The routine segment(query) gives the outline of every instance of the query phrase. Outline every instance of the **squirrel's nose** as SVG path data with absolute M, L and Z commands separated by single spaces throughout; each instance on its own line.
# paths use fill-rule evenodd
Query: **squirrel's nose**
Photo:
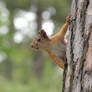
M 33 44 L 32 43 L 30 44 L 31 48 L 33 48 Z
M 30 46 L 33 48 L 33 45 Z

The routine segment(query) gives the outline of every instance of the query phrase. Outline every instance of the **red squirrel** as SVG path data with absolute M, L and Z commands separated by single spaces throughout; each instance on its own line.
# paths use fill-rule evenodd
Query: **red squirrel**
M 63 69 L 64 69 L 64 61 L 65 63 L 64 59 L 66 55 L 66 47 L 67 41 L 65 39 L 65 35 L 67 31 L 70 20 L 70 15 L 66 18 L 66 22 L 57 34 L 53 35 L 55 36 L 48 37 L 46 33 L 43 29 L 39 32 L 36 38 L 35 37 L 31 44 L 31 47 L 36 50 L 40 50 L 39 49 L 46 51 L 48 54 L 56 63 L 57 64 Z

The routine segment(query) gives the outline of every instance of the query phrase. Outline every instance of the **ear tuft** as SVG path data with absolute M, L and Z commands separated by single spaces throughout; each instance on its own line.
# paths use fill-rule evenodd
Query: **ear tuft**
M 40 33 L 44 38 L 48 38 L 48 37 L 45 31 L 43 30 L 45 29 L 41 29 Z
M 44 29 L 41 29 L 40 33 L 43 33 L 41 34 L 45 33 Z

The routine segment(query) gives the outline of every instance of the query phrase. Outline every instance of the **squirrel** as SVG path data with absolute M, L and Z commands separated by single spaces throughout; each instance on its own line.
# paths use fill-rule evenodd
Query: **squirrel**
M 46 32 L 42 29 L 38 34 L 36 38 L 35 37 L 31 44 L 31 47 L 36 50 L 40 50 L 39 49 L 46 51 L 48 54 L 56 63 L 57 64 L 61 67 L 60 68 L 64 69 L 64 65 L 66 54 L 66 47 L 67 41 L 65 39 L 65 35 L 67 31 L 70 20 L 71 15 L 70 15 L 66 18 L 66 22 L 60 30 L 60 31 L 53 36 L 49 37 L 47 36 Z

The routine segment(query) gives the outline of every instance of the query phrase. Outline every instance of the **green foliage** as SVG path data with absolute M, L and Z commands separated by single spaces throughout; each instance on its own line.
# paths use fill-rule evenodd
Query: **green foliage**
M 23 40 L 22 42 L 18 43 L 14 41 L 14 35 L 22 30 L 15 28 L 14 23 L 14 19 L 16 18 L 16 14 L 18 16 L 19 11 L 24 11 L 28 12 L 32 10 L 32 6 L 36 6 L 38 11 L 36 12 L 35 10 L 38 20 L 37 18 L 36 22 L 39 27 L 39 20 L 44 10 L 45 12 L 48 8 L 53 7 L 56 9 L 56 14 L 53 14 L 53 16 L 51 16 L 51 20 L 53 20 L 56 25 L 56 32 L 58 28 L 59 29 L 64 22 L 65 20 L 65 18 L 69 12 L 70 8 L 70 2 L 66 0 L 14 0 L 1 0 L 4 1 L 2 4 L 0 0 L 0 8 L 0 92 L 61 92 L 62 86 L 62 70 L 58 68 L 57 67 L 55 63 L 50 59 L 46 53 L 37 52 L 33 51 L 30 47 L 30 43 L 32 40 L 32 38 L 31 38 L 26 35 L 22 34 L 24 39 Z M 21 16 L 23 16 L 23 12 L 20 12 Z M 6 33 L 3 32 L 7 30 L 8 27 L 8 32 Z M 39 28 L 34 32 L 36 33 Z M 29 26 L 30 31 L 32 30 Z M 30 21 L 29 24 L 31 24 Z

